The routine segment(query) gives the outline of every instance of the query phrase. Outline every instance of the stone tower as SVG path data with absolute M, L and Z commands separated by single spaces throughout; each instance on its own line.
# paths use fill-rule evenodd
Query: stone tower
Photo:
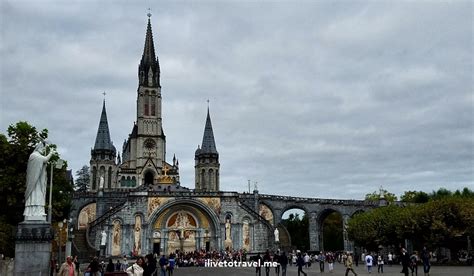
M 122 157 L 117 174 L 117 186 L 121 188 L 134 188 L 144 185 L 156 185 L 161 183 L 164 176 L 167 183 L 179 184 L 179 175 L 178 162 L 171 164 L 166 163 L 166 137 L 163 131 L 162 124 L 162 98 L 160 80 L 160 68 L 155 49 L 150 18 L 151 14 L 149 16 L 146 31 L 145 43 L 142 56 L 138 68 L 138 84 L 136 106 L 136 119 L 128 138 L 124 142 L 122 149 Z
M 90 191 L 97 191 L 100 187 L 102 177 L 103 179 L 103 189 L 111 189 L 115 185 L 115 181 L 114 177 L 116 169 L 116 150 L 111 140 L 110 136 L 105 103 L 105 99 L 104 101 L 97 134 L 94 147 L 91 151 L 90 167 L 92 176 L 90 186 Z
M 217 152 L 214 137 L 209 110 L 208 107 L 207 113 L 207 117 L 204 132 L 201 148 L 199 145 L 195 153 L 195 189 L 202 191 L 219 191 L 219 187 L 220 183 L 219 176 L 220 172 L 219 153 Z

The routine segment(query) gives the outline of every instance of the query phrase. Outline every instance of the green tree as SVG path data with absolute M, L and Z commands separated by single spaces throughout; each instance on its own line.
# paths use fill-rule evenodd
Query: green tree
M 420 191 L 406 191 L 400 198 L 400 199 L 402 202 L 413 203 L 425 203 L 429 201 L 430 197 L 427 193 Z
M 338 251 L 344 249 L 343 234 L 343 223 L 341 214 L 337 212 L 333 212 L 324 219 L 323 224 L 323 242 L 325 251 Z
M 381 187 L 379 190 L 380 191 L 375 191 L 372 193 L 370 193 L 366 194 L 365 199 L 365 200 L 372 201 L 377 201 L 384 198 L 386 200 L 389 202 L 393 202 L 397 201 L 397 196 L 394 194 L 389 192 Z
M 286 228 L 289 234 L 290 234 L 292 246 L 297 248 L 301 250 L 309 250 L 309 222 L 306 213 L 303 216 L 303 218 L 300 218 L 299 214 L 290 214 L 287 220 L 283 218 L 282 223 Z
M 76 191 L 87 191 L 89 187 L 90 179 L 89 166 L 85 165 L 82 168 L 76 172 L 76 176 L 75 187 Z
M 48 137 L 48 131 L 44 129 L 40 131 L 26 122 L 21 121 L 17 123 L 10 125 L 7 130 L 8 136 L 0 133 L 0 166 L 0 201 L 4 204 L 3 208 L 9 212 L 3 212 L 0 216 L 0 251 L 7 256 L 14 256 L 14 229 L 23 219 L 24 204 L 25 200 L 24 194 L 26 189 L 26 171 L 29 156 L 33 150 L 37 142 Z M 65 176 L 65 169 L 54 169 L 53 208 L 53 221 L 61 220 L 68 215 L 70 203 L 70 195 L 72 195 L 72 188 Z M 51 148 L 55 147 L 53 144 Z

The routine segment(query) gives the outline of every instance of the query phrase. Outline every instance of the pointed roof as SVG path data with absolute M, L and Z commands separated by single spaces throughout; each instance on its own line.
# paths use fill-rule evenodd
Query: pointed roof
M 205 126 L 203 138 L 200 153 L 218 153 L 216 148 L 211 120 L 209 111 L 208 107 L 207 114 L 206 124 Z
M 145 86 L 148 82 L 147 80 L 150 68 L 154 76 L 154 79 L 156 79 L 158 83 L 155 83 L 156 81 L 154 81 L 154 84 L 159 86 L 159 76 L 160 72 L 159 63 L 155 53 L 155 50 L 152 30 L 150 17 L 148 20 L 146 34 L 144 48 L 141 60 L 139 66 L 139 75 L 140 77 L 140 72 L 144 72 L 143 79 L 140 79 L 140 83 Z
M 102 111 L 95 143 L 94 150 L 99 150 L 99 149 L 115 151 L 115 147 L 114 147 L 110 137 L 110 134 L 108 124 L 107 116 L 106 111 L 105 100 L 104 98 Z
M 152 31 L 150 17 L 148 20 L 146 35 L 144 49 L 142 57 L 141 64 L 145 64 L 150 65 L 156 61 L 155 51 L 153 39 L 153 35 Z

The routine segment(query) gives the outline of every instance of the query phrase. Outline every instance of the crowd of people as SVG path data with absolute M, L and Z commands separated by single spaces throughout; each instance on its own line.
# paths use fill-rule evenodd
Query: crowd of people
M 85 269 L 84 274 L 80 273 L 77 257 L 68 256 L 66 260 L 57 270 L 59 276 L 76 276 L 80 275 L 91 276 L 100 276 L 108 272 L 125 272 L 131 276 L 172 276 L 176 267 L 205 266 L 206 261 L 220 262 L 249 261 L 255 261 L 261 265 L 254 268 L 257 276 L 261 276 L 263 272 L 268 276 L 273 268 L 276 276 L 286 276 L 288 265 L 297 267 L 298 276 L 307 274 L 304 270 L 310 267 L 314 264 L 320 272 L 325 272 L 326 266 L 329 272 L 333 272 L 335 262 L 342 264 L 346 267 L 345 275 L 348 276 L 349 272 L 356 276 L 355 267 L 359 265 L 359 259 L 363 262 L 369 274 L 375 271 L 375 266 L 378 273 L 384 273 L 384 266 L 400 263 L 402 267 L 402 273 L 406 276 L 418 276 L 418 266 L 422 263 L 424 275 L 429 275 L 431 254 L 425 247 L 419 254 L 416 250 L 411 255 L 402 247 L 398 256 L 389 251 L 388 255 L 366 251 L 359 255 L 355 255 L 351 252 L 320 252 L 316 254 L 304 253 L 298 250 L 287 252 L 278 250 L 274 252 L 268 250 L 264 253 L 250 256 L 243 250 L 214 251 L 198 250 L 190 252 L 177 252 L 167 255 L 148 254 L 144 257 L 137 257 L 132 261 L 125 256 L 115 261 L 109 259 L 107 263 L 100 261 L 97 257 L 93 257 Z M 274 267 L 265 266 L 265 262 L 273 262 L 278 265 Z

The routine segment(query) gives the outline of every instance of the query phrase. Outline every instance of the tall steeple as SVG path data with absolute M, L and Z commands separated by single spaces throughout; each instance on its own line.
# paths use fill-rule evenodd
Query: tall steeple
M 90 167 L 92 175 L 91 180 L 90 191 L 97 191 L 100 189 L 109 189 L 114 188 L 114 172 L 116 169 L 116 150 L 110 137 L 105 102 L 104 98 L 100 120 L 94 147 L 91 151 Z
M 151 87 L 160 87 L 160 72 L 159 63 L 157 58 L 155 54 L 155 50 L 152 30 L 150 17 L 152 16 L 149 12 L 148 17 L 148 21 L 144 48 L 138 71 L 139 80 L 139 84 L 144 86 Z
M 95 142 L 94 150 L 111 150 L 115 152 L 115 148 L 112 143 L 110 136 L 105 103 L 105 99 L 104 98 L 102 111 L 101 115 L 99 125 Z
M 208 107 L 206 122 L 203 137 L 201 149 L 201 153 L 214 153 L 218 154 L 215 143 L 212 125 L 209 111 Z
M 195 189 L 202 191 L 219 191 L 220 183 L 220 172 L 219 153 L 217 152 L 210 115 L 209 108 L 208 107 L 205 127 L 203 137 L 202 144 L 195 152 Z

